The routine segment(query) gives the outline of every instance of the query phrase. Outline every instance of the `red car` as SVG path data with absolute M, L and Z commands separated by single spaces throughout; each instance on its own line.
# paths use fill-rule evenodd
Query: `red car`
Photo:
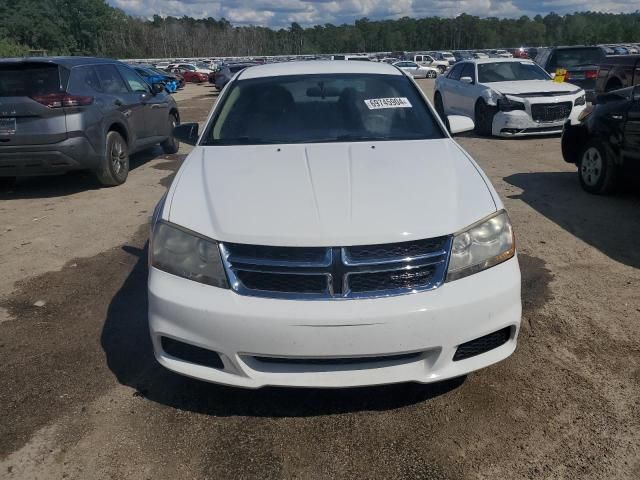
M 180 73 L 183 77 L 185 82 L 201 83 L 207 81 L 208 81 L 208 75 L 204 73 L 189 70 L 181 68 L 175 68 L 171 70 L 174 73 Z

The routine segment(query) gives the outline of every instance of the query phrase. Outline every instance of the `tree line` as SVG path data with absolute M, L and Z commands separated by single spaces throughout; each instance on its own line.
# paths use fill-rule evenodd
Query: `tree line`
M 375 21 L 363 18 L 352 24 L 337 25 L 325 24 L 305 28 L 294 22 L 289 28 L 274 29 L 260 26 L 234 26 L 226 19 L 154 16 L 148 19 L 132 17 L 100 0 L 0 0 L 0 56 L 17 56 L 36 50 L 44 50 L 49 54 L 95 55 L 122 58 L 157 58 L 313 54 L 347 52 L 410 51 L 583 44 L 640 42 L 640 11 L 628 14 L 581 12 L 561 16 L 555 13 L 531 18 L 524 16 L 516 19 L 482 18 L 466 14 L 453 18 L 433 17 Z

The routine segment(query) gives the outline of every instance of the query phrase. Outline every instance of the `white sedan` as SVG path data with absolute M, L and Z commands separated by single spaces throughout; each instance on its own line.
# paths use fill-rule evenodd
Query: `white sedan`
M 443 119 L 445 115 L 463 115 L 474 119 L 477 134 L 488 136 L 493 135 L 502 137 L 561 133 L 567 119 L 573 124 L 578 123 L 578 118 L 586 106 L 585 91 L 572 84 L 554 82 L 545 71 L 531 60 L 517 59 L 485 59 L 461 62 L 455 65 L 446 76 L 437 77 L 434 97 L 436 109 Z
M 438 74 L 438 70 L 432 67 L 421 65 L 411 61 L 399 61 L 392 64 L 414 78 L 436 78 Z
M 266 386 L 343 387 L 408 382 L 428 383 L 461 376 L 508 358 L 515 351 L 521 316 L 520 275 L 511 222 L 495 190 L 470 156 L 454 141 L 414 81 L 398 69 L 380 62 L 306 61 L 252 66 L 231 79 L 200 134 L 198 123 L 179 125 L 174 135 L 194 146 L 153 215 L 148 275 L 149 327 L 157 360 L 169 370 L 207 381 L 249 388 Z M 474 128 L 469 118 L 452 116 L 448 120 L 451 132 Z

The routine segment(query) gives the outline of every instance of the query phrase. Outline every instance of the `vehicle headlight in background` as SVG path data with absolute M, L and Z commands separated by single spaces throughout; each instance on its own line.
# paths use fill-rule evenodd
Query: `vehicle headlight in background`
M 574 101 L 574 106 L 581 106 L 586 104 L 586 96 L 584 93 Z
M 229 287 L 217 242 L 203 237 L 183 229 L 160 221 L 155 226 L 152 235 L 150 250 L 150 262 L 152 266 L 160 270 L 194 281 L 222 288 L 229 288 Z
M 462 232 L 455 235 L 452 244 L 448 270 L 446 281 L 453 281 L 474 274 L 503 262 L 515 256 L 515 241 L 512 226 L 506 211 L 502 210 L 489 218 L 480 221 Z

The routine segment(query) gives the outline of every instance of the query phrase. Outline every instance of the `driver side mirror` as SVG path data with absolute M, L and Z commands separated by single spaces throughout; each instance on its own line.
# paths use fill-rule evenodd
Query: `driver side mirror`
M 196 146 L 199 136 L 199 123 L 186 123 L 185 124 L 181 124 L 175 127 L 173 131 L 173 136 L 181 142 L 191 145 Z
M 465 77 L 461 77 L 460 80 L 463 83 L 468 84 L 472 84 L 473 82 L 473 81 L 472 77 L 466 76 Z
M 152 91 L 153 95 L 156 95 L 162 93 L 165 89 L 165 85 L 161 83 L 154 83 L 152 86 Z

